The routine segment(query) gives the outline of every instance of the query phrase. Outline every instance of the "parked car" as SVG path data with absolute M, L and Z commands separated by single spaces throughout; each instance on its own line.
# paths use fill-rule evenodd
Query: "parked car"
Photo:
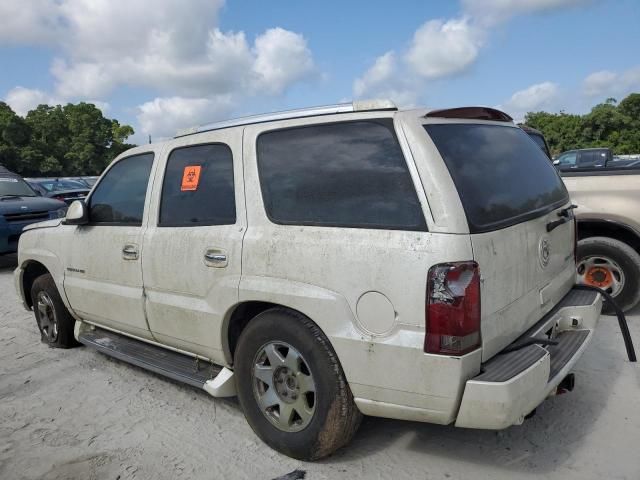
M 91 189 L 83 182 L 77 180 L 60 178 L 26 178 L 25 180 L 41 195 L 47 197 L 63 201 L 68 204 L 75 200 L 84 199 Z
M 17 251 L 18 241 L 24 227 L 36 222 L 63 217 L 66 212 L 66 207 L 64 203 L 56 200 L 39 197 L 33 189 L 18 175 L 0 165 L 0 254 L 12 253 Z
M 97 181 L 99 177 L 100 176 L 84 176 L 82 177 L 77 177 L 77 179 L 83 182 L 90 188 L 94 186 Z
M 349 442 L 359 425 L 362 414 L 485 429 L 500 429 L 523 422 L 547 396 L 573 388 L 571 371 L 592 338 L 602 302 L 598 293 L 575 290 L 574 229 L 570 199 L 559 175 L 545 155 L 507 115 L 489 107 L 398 111 L 391 102 L 369 101 L 250 117 L 191 129 L 167 143 L 143 145 L 123 153 L 109 166 L 85 202 L 73 202 L 64 221 L 50 221 L 28 230 L 21 240 L 15 284 L 27 310 L 32 308 L 44 341 L 55 347 L 71 347 L 77 341 L 105 353 L 200 388 L 215 396 L 237 395 L 248 422 L 260 438 L 280 452 L 302 460 L 322 458 Z
M 640 165 L 640 162 L 633 158 L 625 159 L 615 157 L 610 148 L 590 148 L 586 149 L 573 150 L 561 153 L 554 161 L 554 164 L 561 172 L 579 170 L 588 170 L 608 168 L 621 168 L 636 167 Z
M 579 283 L 595 286 L 606 290 L 625 312 L 640 304 L 640 162 L 633 158 L 615 159 L 610 149 L 574 150 L 561 154 L 554 163 L 558 166 L 565 184 L 573 201 L 578 207 L 575 212 L 578 232 L 577 265 L 577 278 Z M 614 313 L 613 307 L 605 302 L 603 311 L 610 314 Z

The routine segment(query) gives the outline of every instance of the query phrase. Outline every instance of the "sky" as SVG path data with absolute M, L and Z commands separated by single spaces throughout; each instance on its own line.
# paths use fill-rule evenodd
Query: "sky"
M 82 101 L 93 102 L 108 117 L 132 125 L 137 133 L 130 139 L 136 144 L 173 136 L 178 129 L 241 115 L 374 98 L 389 98 L 401 107 L 420 106 L 439 108 L 474 105 L 499 107 L 520 121 L 527 111 L 543 110 L 582 113 L 610 96 L 619 100 L 632 91 L 640 91 L 640 0 L 401 0 L 396 2 L 364 0 L 306 2 L 298 0 L 4 0 L 0 1 L 0 98 L 22 116 L 40 103 L 57 104 Z

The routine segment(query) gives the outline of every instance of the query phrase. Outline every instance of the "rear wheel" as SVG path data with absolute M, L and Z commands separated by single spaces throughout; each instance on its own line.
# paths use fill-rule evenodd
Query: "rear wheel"
M 50 274 L 44 274 L 37 278 L 32 285 L 31 296 L 35 318 L 41 334 L 42 341 L 53 347 L 60 348 L 69 348 L 78 345 L 74 337 L 74 329 L 75 321 L 63 303 L 54 281 Z
M 251 321 L 241 335 L 235 354 L 235 373 L 238 396 L 248 422 L 256 434 L 271 447 L 289 456 L 304 460 L 315 460 L 329 455 L 350 441 L 359 426 L 361 415 L 354 403 L 352 395 L 337 358 L 326 337 L 312 321 L 298 313 L 283 309 L 273 309 L 261 313 Z
M 581 240 L 578 244 L 578 260 L 577 265 L 578 283 L 595 286 L 604 290 L 611 295 L 619 306 L 625 311 L 629 310 L 640 302 L 640 254 L 627 244 L 617 240 L 606 237 L 592 237 Z M 609 314 L 615 313 L 612 307 L 605 301 L 602 312 Z

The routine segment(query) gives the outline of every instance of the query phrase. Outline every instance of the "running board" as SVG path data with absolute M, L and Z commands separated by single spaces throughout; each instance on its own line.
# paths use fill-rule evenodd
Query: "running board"
M 180 382 L 204 389 L 209 394 L 218 397 L 235 395 L 235 390 L 233 374 L 230 370 L 184 354 L 97 327 L 93 328 L 83 324 L 83 328 L 79 328 L 76 334 L 77 340 L 81 343 L 100 352 L 126 362 L 154 372 Z

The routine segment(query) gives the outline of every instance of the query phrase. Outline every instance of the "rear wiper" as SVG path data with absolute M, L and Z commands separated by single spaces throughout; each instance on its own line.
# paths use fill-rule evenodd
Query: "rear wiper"
M 578 206 L 574 204 L 571 204 L 571 205 L 563 209 L 558 212 L 558 216 L 568 218 L 571 210 L 578 208 Z
M 547 223 L 546 228 L 547 232 L 551 232 L 557 227 L 567 222 L 571 218 L 570 215 L 571 210 L 579 207 L 573 204 L 563 209 L 558 212 L 558 216 L 561 217 L 560 219 Z

